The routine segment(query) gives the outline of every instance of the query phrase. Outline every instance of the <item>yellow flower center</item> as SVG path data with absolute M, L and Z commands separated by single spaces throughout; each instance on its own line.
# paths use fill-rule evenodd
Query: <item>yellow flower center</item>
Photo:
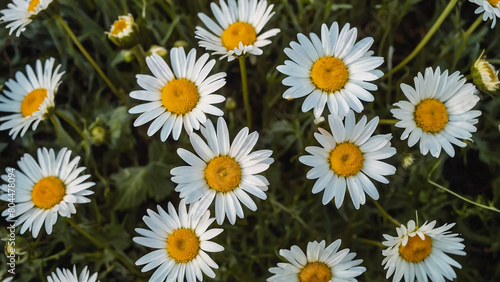
M 119 19 L 114 22 L 112 26 L 111 31 L 110 33 L 114 36 L 116 36 L 120 33 L 124 31 L 123 30 L 127 28 L 128 25 L 126 20 L 122 19 Z
M 500 0 L 488 0 L 488 3 L 493 6 L 497 6 L 500 2 Z
M 31 0 L 29 4 L 28 11 L 29 12 L 35 12 L 36 5 L 37 6 L 40 2 L 40 0 Z
M 40 106 L 48 95 L 47 94 L 47 89 L 41 88 L 32 91 L 26 95 L 21 104 L 21 113 L 22 113 L 24 117 L 30 116 L 39 109 Z
M 222 42 L 225 47 L 229 50 L 234 50 L 235 47 L 238 47 L 241 41 L 244 45 L 253 45 L 256 40 L 256 33 L 255 29 L 251 24 L 243 22 L 237 22 L 232 24 L 223 31 L 222 38 Z
M 197 257 L 200 249 L 200 242 L 194 231 L 190 229 L 183 228 L 174 231 L 168 236 L 166 249 L 170 257 L 178 263 L 186 263 Z
M 40 208 L 45 209 L 49 209 L 53 207 L 62 201 L 65 195 L 65 185 L 58 177 L 51 176 L 45 177 L 39 180 L 34 186 L 31 194 L 34 205 Z
M 194 83 L 184 78 L 179 79 L 174 79 L 168 82 L 165 86 L 161 91 L 162 92 L 161 96 L 162 102 L 166 109 L 171 112 L 178 115 L 182 115 L 187 113 L 191 111 L 197 104 L 199 100 L 199 95 L 198 90 Z
M 241 170 L 239 165 L 233 158 L 226 156 L 220 156 L 210 160 L 205 170 L 205 177 L 210 188 L 211 188 L 219 192 L 227 192 L 232 190 L 238 186 L 240 182 L 241 178 Z
M 408 238 L 408 242 L 405 246 L 401 245 L 399 249 L 399 253 L 404 260 L 414 263 L 418 263 L 422 261 L 427 257 L 428 257 L 431 252 L 432 248 L 432 239 L 424 234 L 425 240 L 422 240 L 418 235 Z
M 299 278 L 300 282 L 325 282 L 330 281 L 331 277 L 332 279 L 332 274 L 330 269 L 325 263 L 319 262 L 312 262 L 314 263 L 309 263 L 301 270 L 299 274 Z
M 444 129 L 448 121 L 448 113 L 446 108 L 444 104 L 440 101 L 436 99 L 430 99 L 430 98 L 422 101 L 417 105 L 414 114 L 415 121 L 417 126 L 421 128 L 424 132 L 431 133 L 438 133 Z
M 347 142 L 338 144 L 331 152 L 330 157 L 330 162 L 331 168 L 337 175 L 345 177 L 354 176 L 362 169 L 364 161 L 363 155 L 361 151 L 357 145 Z
M 328 56 L 319 58 L 313 65 L 311 71 L 311 78 L 313 82 L 317 88 L 326 92 L 331 93 L 335 92 L 343 88 L 348 81 L 349 75 L 347 68 L 341 60 L 335 57 Z

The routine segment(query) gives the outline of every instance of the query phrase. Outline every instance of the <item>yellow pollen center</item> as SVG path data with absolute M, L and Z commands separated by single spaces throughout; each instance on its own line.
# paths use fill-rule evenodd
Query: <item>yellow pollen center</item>
M 444 104 L 440 101 L 436 99 L 425 99 L 418 104 L 415 109 L 414 116 L 416 124 L 419 127 L 425 132 L 430 133 L 438 133 L 444 129 L 448 121 L 448 113 L 446 108 Z
M 330 157 L 330 162 L 331 168 L 337 175 L 345 177 L 354 176 L 362 169 L 364 161 L 363 155 L 361 151 L 357 145 L 350 143 L 347 142 L 338 144 L 331 152 Z
M 128 24 L 127 24 L 126 20 L 120 19 L 114 22 L 112 26 L 111 33 L 112 35 L 116 36 L 126 28 L 127 28 Z
M 170 257 L 178 263 L 186 263 L 197 257 L 200 249 L 200 242 L 194 231 L 190 229 L 183 228 L 174 231 L 168 236 L 166 249 Z
M 205 177 L 210 188 L 211 188 L 219 192 L 227 192 L 232 190 L 238 186 L 240 182 L 241 178 L 241 170 L 239 165 L 233 158 L 226 156 L 220 156 L 210 160 L 205 170 Z
M 222 42 L 225 47 L 229 50 L 234 50 L 235 47 L 239 47 L 239 43 L 242 42 L 244 46 L 247 45 L 253 45 L 256 40 L 256 32 L 254 27 L 250 24 L 243 22 L 236 22 L 227 27 L 224 31 L 222 35 Z
M 348 81 L 349 75 L 347 68 L 341 60 L 335 57 L 328 56 L 330 57 L 322 57 L 317 60 L 313 65 L 311 71 L 311 78 L 316 87 L 321 90 L 325 92 L 332 93 L 337 91 L 343 88 Z
M 327 282 L 331 280 L 332 276 L 332 274 L 330 269 L 325 263 L 319 262 L 312 262 L 314 263 L 309 263 L 301 270 L 299 274 L 299 278 L 300 282 Z
M 40 2 L 40 0 L 31 0 L 29 4 L 28 11 L 29 12 L 35 12 L 36 5 L 37 6 Z
M 417 235 L 408 238 L 408 242 L 405 246 L 401 245 L 399 249 L 399 253 L 403 259 L 409 262 L 416 263 L 423 261 L 427 257 L 428 257 L 431 252 L 432 248 L 432 239 L 424 234 L 425 241 L 423 240 Z
M 65 195 L 65 185 L 58 177 L 51 176 L 45 177 L 39 180 L 34 186 L 31 194 L 34 205 L 40 208 L 45 209 L 49 209 L 53 207 L 62 201 Z
M 488 0 L 488 3 L 493 6 L 497 6 L 500 2 L 500 0 Z
M 162 102 L 165 108 L 169 111 L 173 113 L 178 115 L 182 115 L 187 113 L 191 111 L 197 104 L 199 100 L 199 95 L 198 90 L 194 83 L 184 78 L 179 79 L 174 79 L 168 82 L 161 91 L 161 96 Z
M 21 112 L 24 117 L 30 116 L 39 109 L 40 106 L 43 102 L 47 96 L 47 89 L 41 88 L 40 89 L 36 89 L 27 94 L 26 96 L 23 100 L 21 104 Z

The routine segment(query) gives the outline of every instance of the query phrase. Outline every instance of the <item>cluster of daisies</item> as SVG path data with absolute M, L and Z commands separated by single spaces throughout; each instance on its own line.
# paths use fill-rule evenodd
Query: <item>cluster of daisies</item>
M 181 201 L 177 209 L 169 202 L 165 211 L 159 204 L 156 211 L 149 209 L 143 220 L 148 229 L 136 228 L 139 236 L 132 238 L 136 244 L 155 249 L 135 262 L 145 272 L 155 269 L 150 281 L 202 281 L 204 275 L 214 279 L 218 264 L 206 253 L 221 252 L 225 248 L 211 241 L 224 230 L 208 227 L 215 221 L 220 225 L 227 219 L 231 225 L 244 216 L 242 204 L 253 212 L 258 208 L 252 196 L 265 200 L 269 182 L 263 174 L 273 162 L 271 150 L 254 150 L 260 136 L 244 126 L 231 141 L 223 111 L 214 105 L 225 101 L 225 97 L 215 93 L 226 85 L 225 73 L 210 74 L 217 61 L 206 54 L 197 57 L 196 49 L 172 48 L 170 52 L 170 64 L 155 52 L 145 60 L 152 75 L 137 74 L 137 84 L 143 89 L 130 92 L 130 97 L 143 102 L 129 109 L 129 114 L 140 114 L 134 122 L 136 127 L 149 123 L 148 137 L 158 133 L 162 142 L 171 137 L 178 141 L 183 130 L 187 133 L 194 152 L 181 148 L 176 152 L 187 163 L 170 171 Z M 386 184 L 397 168 L 383 161 L 395 155 L 397 150 L 391 146 L 391 134 L 374 134 L 380 118 L 355 117 L 364 110 L 363 102 L 373 102 L 375 97 L 369 92 L 378 89 L 373 82 L 384 75 L 378 68 L 385 60 L 370 50 L 374 40 L 369 37 L 357 41 L 357 29 L 348 23 L 342 26 L 335 22 L 329 27 L 323 23 L 320 34 L 298 35 L 283 52 L 290 58 L 276 69 L 286 76 L 282 83 L 289 88 L 282 94 L 285 99 L 304 98 L 302 112 L 312 111 L 315 118 L 322 117 L 327 105 L 329 131 L 320 127 L 314 136 L 320 146 L 305 147 L 309 155 L 301 156 L 298 161 L 311 168 L 305 176 L 315 181 L 311 190 L 315 194 L 323 191 L 322 202 L 325 206 L 334 201 L 337 208 L 341 207 L 347 192 L 356 210 L 366 203 L 366 195 L 375 200 L 380 197 L 373 180 Z M 398 121 L 395 126 L 404 129 L 401 138 L 411 147 L 418 143 L 422 154 L 439 157 L 443 149 L 449 156 L 454 157 L 454 145 L 464 147 L 471 138 L 481 112 L 472 109 L 479 100 L 475 87 L 458 72 L 450 74 L 438 68 L 416 74 L 413 86 L 402 84 L 401 89 L 408 100 L 395 103 L 391 112 Z M 28 229 L 36 238 L 43 227 L 49 235 L 59 216 L 70 218 L 76 211 L 75 204 L 88 202 L 94 182 L 85 182 L 91 175 L 80 175 L 86 168 L 78 167 L 79 157 L 71 159 L 71 151 L 65 147 L 56 154 L 53 149 L 42 148 L 37 151 L 38 162 L 27 153 L 18 162 L 19 170 L 9 167 L 1 178 L 7 183 L 10 171 L 15 171 L 16 184 L 15 213 L 4 210 L 2 217 L 16 218 L 16 226 L 21 226 L 21 235 Z M 418 226 L 412 220 L 406 225 L 396 228 L 397 236 L 384 235 L 384 266 L 393 281 L 419 281 L 452 279 L 456 277 L 453 267 L 462 267 L 447 254 L 465 255 L 463 239 L 449 231 L 454 223 L 435 228 L 435 221 Z M 276 28 L 263 32 L 263 28 L 274 14 L 273 7 L 264 0 L 222 0 L 210 6 L 216 21 L 201 12 L 198 16 L 207 28 L 196 27 L 195 37 L 200 40 L 199 46 L 229 61 L 243 56 L 263 54 L 262 50 L 280 30 Z M 24 135 L 31 125 L 33 130 L 55 110 L 54 98 L 64 72 L 59 72 L 61 65 L 54 67 L 56 59 L 50 58 L 43 63 L 37 60 L 35 70 L 26 65 L 26 73 L 18 72 L 7 82 L 0 98 L 0 111 L 10 113 L 0 118 L 0 130 L 8 130 L 13 139 Z M 288 261 L 268 269 L 273 275 L 267 281 L 353 281 L 366 270 L 349 249 L 340 249 L 341 239 L 327 245 L 325 241 L 308 242 L 305 254 L 298 246 L 280 250 L 279 254 Z M 34 18 L 53 4 L 52 0 L 14 0 L 2 13 L 1 22 L 10 22 L 7 27 L 18 36 Z M 137 28 L 131 14 L 118 18 L 107 34 L 112 41 L 122 47 L 135 45 Z M 473 67 L 473 75 L 480 89 L 499 89 L 498 73 L 481 56 Z M 46 279 L 50 281 L 96 281 L 97 273 L 90 276 L 86 267 L 79 276 L 75 268 L 58 270 Z M 500 1 L 470 0 L 480 6 L 475 13 L 483 13 L 484 20 L 500 18 Z M 0 199 L 9 201 L 9 184 L 3 184 Z M 214 203 L 215 217 L 210 218 L 210 208 Z M 218 116 L 214 125 L 207 115 Z

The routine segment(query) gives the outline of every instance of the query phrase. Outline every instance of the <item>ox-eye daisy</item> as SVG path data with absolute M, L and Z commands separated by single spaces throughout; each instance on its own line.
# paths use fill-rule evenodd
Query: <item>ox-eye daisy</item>
M 190 206 L 188 213 L 183 199 L 179 205 L 178 213 L 170 202 L 168 204 L 168 213 L 159 206 L 157 206 L 158 212 L 147 209 L 148 216 L 142 217 L 149 229 L 137 228 L 134 230 L 143 237 L 134 237 L 132 241 L 144 246 L 157 249 L 145 255 L 136 261 L 136 265 L 146 265 L 142 268 L 142 272 L 146 272 L 154 268 L 158 267 L 150 279 L 150 281 L 174 281 L 183 282 L 185 277 L 187 281 L 203 281 L 203 276 L 202 272 L 212 279 L 215 278 L 215 274 L 211 268 L 217 269 L 218 265 L 208 256 L 206 252 L 219 252 L 225 249 L 222 246 L 209 240 L 220 234 L 224 229 L 217 228 L 206 230 L 215 219 L 210 217 L 210 212 L 206 211 L 201 217 L 195 214 L 196 207 Z
M 130 48 L 137 44 L 139 39 L 138 34 L 138 28 L 134 21 L 133 17 L 130 13 L 127 15 L 120 15 L 116 21 L 112 25 L 109 32 L 105 32 L 110 40 L 118 46 L 124 48 Z
M 171 169 L 172 181 L 178 184 L 175 190 L 180 193 L 180 198 L 185 198 L 187 203 L 193 203 L 200 200 L 200 212 L 208 208 L 215 198 L 215 213 L 218 224 L 222 224 L 226 214 L 230 223 L 235 224 L 236 216 L 243 218 L 244 214 L 240 202 L 254 212 L 257 208 L 255 203 L 247 194 L 251 194 L 261 199 L 268 198 L 263 191 L 267 191 L 269 183 L 265 177 L 259 174 L 267 169 L 274 160 L 270 158 L 272 150 L 260 150 L 250 153 L 258 139 L 258 132 L 249 133 L 248 127 L 243 128 L 237 135 L 231 145 L 227 125 L 223 118 L 219 118 L 217 124 L 217 131 L 209 119 L 200 130 L 207 143 L 196 133 L 190 135 L 191 144 L 199 157 L 181 147 L 178 151 L 179 156 L 190 165 L 178 167 Z
M 27 64 L 26 71 L 27 76 L 20 71 L 16 72 L 15 79 L 10 79 L 4 84 L 8 89 L 3 90 L 4 95 L 0 95 L 0 112 L 7 112 L 12 114 L 0 118 L 3 122 L 0 126 L 0 130 L 5 130 L 10 129 L 9 133 L 14 140 L 20 132 L 21 138 L 33 123 L 32 129 L 35 130 L 40 122 L 48 117 L 46 116 L 54 105 L 54 97 L 58 87 L 61 82 L 61 78 L 64 72 L 57 73 L 62 65 L 59 65 L 53 70 L 55 59 L 51 58 L 46 61 L 43 67 L 41 60 L 37 60 L 35 71 Z
M 97 279 L 98 274 L 97 272 L 93 274 L 90 277 L 90 273 L 87 266 L 85 266 L 79 276 L 78 275 L 76 270 L 76 266 L 74 264 L 72 273 L 70 269 L 62 269 L 57 268 L 55 272 L 51 273 L 51 275 L 47 277 L 47 281 L 50 282 L 95 282 Z
M 491 93 L 495 92 L 499 89 L 500 85 L 500 81 L 498 76 L 499 72 L 498 70 L 495 70 L 494 66 L 489 63 L 486 59 L 486 56 L 483 56 L 485 50 L 483 50 L 479 57 L 475 62 L 471 68 L 471 73 L 473 80 L 474 84 L 480 89 L 485 92 Z
M 276 27 L 259 35 L 265 25 L 274 14 L 272 11 L 274 4 L 267 6 L 267 1 L 263 0 L 239 0 L 237 4 L 235 0 L 229 0 L 227 5 L 225 0 L 220 0 L 220 7 L 212 2 L 211 9 L 218 23 L 216 23 L 202 12 L 198 14 L 199 17 L 210 31 L 198 26 L 196 28 L 195 37 L 200 39 L 199 45 L 210 51 L 215 51 L 212 55 L 222 55 L 220 59 L 227 57 L 229 62 L 236 57 L 247 54 L 260 55 L 264 52 L 259 48 L 272 43 L 268 38 L 274 36 L 281 31 Z
M 419 282 L 427 281 L 427 275 L 434 281 L 444 281 L 444 277 L 452 281 L 457 276 L 451 266 L 461 268 L 461 265 L 446 254 L 465 255 L 464 246 L 461 242 L 464 240 L 457 236 L 460 234 L 450 234 L 449 229 L 453 227 L 456 223 L 446 224 L 438 228 L 434 228 L 436 221 L 426 222 L 420 227 L 416 226 L 414 221 L 410 220 L 407 225 L 396 228 L 397 236 L 383 235 L 386 240 L 382 244 L 389 247 L 381 252 L 385 257 L 382 263 L 387 271 L 386 279 L 393 275 L 393 281 L 399 281 L 404 277 L 405 282 L 413 282 L 416 277 Z
M 17 28 L 16 36 L 18 37 L 25 30 L 27 25 L 31 23 L 34 18 L 42 11 L 48 8 L 53 1 L 54 0 L 13 0 L 13 3 L 9 3 L 7 6 L 7 9 L 0 10 L 0 13 L 4 15 L 0 18 L 0 22 L 11 22 L 5 26 L 6 28 L 10 28 L 9 35 L 13 33 Z
M 330 113 L 345 116 L 350 108 L 359 113 L 363 110 L 363 105 L 360 100 L 370 102 L 374 100 L 373 95 L 366 90 L 372 91 L 377 90 L 377 85 L 367 82 L 377 79 L 383 75 L 382 71 L 374 69 L 383 64 L 384 58 L 372 56 L 373 51 L 368 51 L 374 41 L 371 37 L 365 38 L 356 43 L 357 28 L 350 28 L 349 22 L 339 31 L 338 23 L 334 22 L 328 30 L 326 23 L 321 26 L 321 40 L 315 33 L 310 33 L 310 39 L 301 33 L 297 35 L 299 43 L 292 41 L 289 48 L 283 49 L 291 60 L 286 60 L 285 64 L 277 67 L 279 71 L 288 76 L 283 80 L 283 84 L 290 87 L 283 94 L 283 98 L 292 99 L 307 96 L 302 106 L 302 111 L 306 112 L 314 108 L 313 112 L 316 119 L 321 116 L 326 103 Z
M 485 21 L 489 19 L 492 19 L 491 29 L 495 26 L 497 17 L 500 17 L 500 0 L 469 0 L 469 1 L 478 5 L 480 6 L 474 11 L 476 15 L 477 14 L 483 13 L 483 21 Z
M 192 49 L 186 57 L 183 47 L 170 50 L 172 71 L 162 57 L 155 53 L 146 58 L 146 63 L 154 76 L 137 74 L 137 82 L 144 90 L 131 91 L 130 97 L 147 102 L 131 108 L 128 112 L 133 114 L 142 113 L 134 122 L 134 126 L 140 126 L 154 119 L 148 129 L 147 134 L 151 136 L 161 129 L 160 137 L 163 142 L 171 134 L 176 141 L 179 137 L 183 125 L 188 135 L 206 121 L 206 113 L 222 117 L 223 111 L 212 105 L 226 100 L 222 95 L 212 94 L 226 84 L 225 77 L 227 73 L 221 72 L 206 78 L 215 64 L 215 60 L 207 61 L 210 55 L 204 54 L 196 61 L 196 50 Z
M 467 144 L 459 139 L 471 140 L 472 132 L 476 131 L 475 123 L 479 122 L 476 118 L 482 114 L 477 110 L 471 110 L 479 100 L 479 96 L 475 95 L 476 89 L 471 83 L 465 83 L 466 81 L 458 71 L 449 76 L 447 70 L 441 73 L 439 66 L 435 72 L 430 67 L 425 70 L 423 77 L 420 71 L 414 79 L 415 88 L 403 83 L 401 89 L 409 101 L 401 101 L 393 104 L 399 108 L 390 110 L 395 118 L 401 120 L 394 126 L 405 129 L 401 136 L 401 140 L 408 139 L 408 144 L 411 148 L 420 140 L 420 151 L 424 156 L 430 151 L 431 155 L 438 158 L 442 149 L 453 158 L 455 152 L 451 143 L 463 148 Z
M 296 245 L 292 246 L 290 250 L 282 249 L 278 252 L 281 256 L 287 259 L 290 263 L 278 263 L 278 267 L 273 267 L 268 270 L 275 275 L 267 279 L 267 281 L 296 282 L 302 282 L 315 281 L 319 282 L 340 281 L 358 281 L 354 278 L 365 272 L 366 268 L 358 265 L 364 261 L 361 259 L 353 260 L 357 253 L 350 253 L 348 249 L 343 249 L 338 252 L 341 242 L 340 238 L 325 248 L 325 239 L 318 243 L 317 241 L 309 242 L 307 246 L 307 255 Z
M 86 196 L 95 193 L 88 189 L 96 184 L 92 182 L 84 182 L 91 175 L 79 175 L 86 167 L 77 167 L 80 157 L 75 158 L 71 160 L 71 151 L 64 147 L 56 156 L 53 149 L 41 148 L 37 150 L 38 162 L 29 154 L 25 154 L 18 162 L 19 170 L 7 167 L 6 173 L 0 177 L 8 183 L 8 175 L 14 170 L 16 191 L 14 199 L 16 205 L 14 213 L 8 209 L 2 211 L 2 216 L 17 217 L 15 224 L 17 226 L 22 225 L 20 232 L 22 235 L 28 228 L 32 233 L 35 239 L 44 223 L 47 234 L 51 234 L 53 225 L 57 222 L 58 215 L 69 218 L 76 213 L 75 204 L 91 202 Z M 0 200 L 9 201 L 9 195 L 10 181 L 9 184 L 3 184 L 1 189 L 4 193 L 0 196 Z
M 390 139 L 393 138 L 391 134 L 371 136 L 378 125 L 379 118 L 376 117 L 367 123 L 367 119 L 364 115 L 359 122 L 355 124 L 354 112 L 349 111 L 345 119 L 345 127 L 339 115 L 329 115 L 328 120 L 332 133 L 318 127 L 319 133 L 314 133 L 315 138 L 323 147 L 311 146 L 305 149 L 310 155 L 300 157 L 299 161 L 313 168 L 305 175 L 309 179 L 318 179 L 311 190 L 315 194 L 325 189 L 322 202 L 325 206 L 334 198 L 337 209 L 342 205 L 347 187 L 355 208 L 358 209 L 366 200 L 365 193 L 375 200 L 379 198 L 377 189 L 368 176 L 382 183 L 389 183 L 384 176 L 394 174 L 396 170 L 393 166 L 379 160 L 393 156 L 396 152 L 395 148 L 391 147 Z

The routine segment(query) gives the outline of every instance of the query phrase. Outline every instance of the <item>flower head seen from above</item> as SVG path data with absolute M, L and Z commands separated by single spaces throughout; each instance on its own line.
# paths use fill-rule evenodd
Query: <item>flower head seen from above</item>
M 61 78 L 64 72 L 58 72 L 61 66 L 60 64 L 53 70 L 55 59 L 51 58 L 46 61 L 44 67 L 39 59 L 36 63 L 35 71 L 28 64 L 26 67 L 27 76 L 20 71 L 15 73 L 15 79 L 10 79 L 4 83 L 9 90 L 3 89 L 3 95 L 0 95 L 0 112 L 12 113 L 10 115 L 0 117 L 0 122 L 4 122 L 0 126 L 0 130 L 5 130 L 10 129 L 9 134 L 14 140 L 18 135 L 23 136 L 31 125 L 34 131 L 40 122 L 48 117 L 47 115 L 54 106 L 54 97 L 58 87 L 61 82 Z
M 275 275 L 267 279 L 267 281 L 296 282 L 306 282 L 313 281 L 318 282 L 341 281 L 357 281 L 355 277 L 359 276 L 366 271 L 366 267 L 358 266 L 364 261 L 361 259 L 353 260 L 357 253 L 350 253 L 348 249 L 343 249 L 339 251 L 341 240 L 339 239 L 334 242 L 325 248 L 325 239 L 320 242 L 314 241 L 308 243 L 306 254 L 296 245 L 292 246 L 290 250 L 282 249 L 278 253 L 289 261 L 286 263 L 278 263 L 278 266 L 270 268 L 269 271 Z
M 150 229 L 137 228 L 135 229 L 142 237 L 134 237 L 133 241 L 141 245 L 151 248 L 157 249 L 142 257 L 136 261 L 136 265 L 146 265 L 142 268 L 142 272 L 146 272 L 154 268 L 158 267 L 150 279 L 150 281 L 184 281 L 184 277 L 188 281 L 203 281 L 203 276 L 202 272 L 212 279 L 215 278 L 215 274 L 211 268 L 217 269 L 218 265 L 208 256 L 206 252 L 219 252 L 225 249 L 222 246 L 209 240 L 215 237 L 221 233 L 223 229 L 217 228 L 206 230 L 215 219 L 210 217 L 210 211 L 205 211 L 202 216 L 195 215 L 196 206 L 191 205 L 188 212 L 186 208 L 185 201 L 181 200 L 177 213 L 172 203 L 168 202 L 168 213 L 159 206 L 157 206 L 158 212 L 147 209 L 148 215 L 143 217 L 145 223 Z
M 134 21 L 133 17 L 130 13 L 127 15 L 122 15 L 118 17 L 118 19 L 112 25 L 109 32 L 105 32 L 107 33 L 109 39 L 118 46 L 124 48 L 130 48 L 137 44 L 139 39 L 137 34 L 138 32 L 138 28 Z
M 269 183 L 265 177 L 259 174 L 268 169 L 273 160 L 271 150 L 260 150 L 250 153 L 258 140 L 258 132 L 249 133 L 248 127 L 242 128 L 230 145 L 228 126 L 223 118 L 219 118 L 217 124 L 217 131 L 209 119 L 201 128 L 201 132 L 207 141 L 207 144 L 196 132 L 190 135 L 191 143 L 198 156 L 182 148 L 177 150 L 178 155 L 190 166 L 182 166 L 171 169 L 172 181 L 178 184 L 175 189 L 187 203 L 194 203 L 200 201 L 200 212 L 209 208 L 215 197 L 215 214 L 218 224 L 222 224 L 226 214 L 230 223 L 235 224 L 236 216 L 243 218 L 244 214 L 240 202 L 254 212 L 257 208 L 255 203 L 247 194 L 251 194 L 263 200 L 268 198 L 263 191 L 267 191 Z
M 286 60 L 284 65 L 277 66 L 277 70 L 288 76 L 283 80 L 283 84 L 290 87 L 283 94 L 283 98 L 292 99 L 307 96 L 302 106 L 302 111 L 306 112 L 313 109 L 315 119 L 321 116 L 326 104 L 331 114 L 337 114 L 343 117 L 351 109 L 359 113 L 364 107 L 360 100 L 372 103 L 374 96 L 366 90 L 372 91 L 377 90 L 377 86 L 366 81 L 374 81 L 383 75 L 382 71 L 374 69 L 383 64 L 384 58 L 372 56 L 373 51 L 368 51 L 374 41 L 370 36 L 355 43 L 358 29 L 350 27 L 349 23 L 345 24 L 340 31 L 338 22 L 334 22 L 329 29 L 325 23 L 321 28 L 321 40 L 315 33 L 310 33 L 310 39 L 301 33 L 297 35 L 299 43 L 292 41 L 289 48 L 283 49 L 291 60 Z
M 203 13 L 199 13 L 198 16 L 209 30 L 198 26 L 196 28 L 195 37 L 200 40 L 199 45 L 209 51 L 214 51 L 212 55 L 222 55 L 220 59 L 227 58 L 229 62 L 238 57 L 246 54 L 261 55 L 263 52 L 260 48 L 271 43 L 271 41 L 267 39 L 281 32 L 277 27 L 260 34 L 262 29 L 274 14 L 272 11 L 273 4 L 267 6 L 267 0 L 239 0 L 237 4 L 235 0 L 229 0 L 227 5 L 225 0 L 220 0 L 220 7 L 213 2 L 211 4 L 211 9 L 217 21 L 217 23 Z
M 383 235 L 386 240 L 382 244 L 388 248 L 381 252 L 385 257 L 382 263 L 387 270 L 386 279 L 393 275 L 393 282 L 399 281 L 404 277 L 405 282 L 413 282 L 416 277 L 418 281 L 428 281 L 427 276 L 433 281 L 444 281 L 444 277 L 452 281 L 457 276 L 451 266 L 461 268 L 460 264 L 446 254 L 452 254 L 464 256 L 466 254 L 463 250 L 465 246 L 461 243 L 463 239 L 457 236 L 460 234 L 453 234 L 449 231 L 456 223 L 446 224 L 438 228 L 434 228 L 436 221 L 426 222 L 420 227 L 416 226 L 414 221 L 410 220 L 406 226 L 402 225 L 396 228 L 397 236 Z
M 8 4 L 6 9 L 0 10 L 0 13 L 4 15 L 0 19 L 0 23 L 7 22 L 11 22 L 5 26 L 6 28 L 10 28 L 9 35 L 13 33 L 17 29 L 15 35 L 18 37 L 25 30 L 27 25 L 31 23 L 34 18 L 42 11 L 46 9 L 54 0 L 13 0 L 13 2 Z
M 51 234 L 53 225 L 57 222 L 58 215 L 69 218 L 76 213 L 75 204 L 91 202 L 87 197 L 95 192 L 88 189 L 96 184 L 92 182 L 85 182 L 91 175 L 79 175 L 86 167 L 77 167 L 80 157 L 75 158 L 71 160 L 71 151 L 66 148 L 61 149 L 56 157 L 54 149 L 41 148 L 37 150 L 38 162 L 29 154 L 25 154 L 18 162 L 19 170 L 11 168 L 6 169 L 7 174 L 0 176 L 7 184 L 2 184 L 1 189 L 4 193 L 0 196 L 0 200 L 9 201 L 9 184 L 8 180 L 13 178 L 8 175 L 14 173 L 16 193 L 14 201 L 16 205 L 15 212 L 10 212 L 8 208 L 2 212 L 2 216 L 10 218 L 17 217 L 15 226 L 22 225 L 20 232 L 22 234 L 28 229 L 32 232 L 33 238 L 37 237 L 41 228 L 45 224 L 46 234 Z
M 414 78 L 415 88 L 403 83 L 401 89 L 409 101 L 401 101 L 393 104 L 399 108 L 390 110 L 394 117 L 400 121 L 394 126 L 405 129 L 401 136 L 401 140 L 408 139 L 408 145 L 412 148 L 420 139 L 420 153 L 425 156 L 430 150 L 431 155 L 438 158 L 442 148 L 452 158 L 455 153 L 452 144 L 465 148 L 466 143 L 458 139 L 471 140 L 472 134 L 477 129 L 474 125 L 478 122 L 477 118 L 482 113 L 477 110 L 471 110 L 479 100 L 474 85 L 467 82 L 458 71 L 449 76 L 447 70 L 441 73 L 439 66 L 434 72 L 430 67 L 425 70 L 424 76 L 420 73 Z
M 138 127 L 154 119 L 148 129 L 147 133 L 150 137 L 161 129 L 160 137 L 163 142 L 171 134 L 176 141 L 180 135 L 183 125 L 188 135 L 199 128 L 200 123 L 204 123 L 207 119 L 205 114 L 210 114 L 222 117 L 223 111 L 211 104 L 225 102 L 223 95 L 211 94 L 224 86 L 226 73 L 222 72 L 207 77 L 215 63 L 214 59 L 208 61 L 210 55 L 204 54 L 196 61 L 196 50 L 192 49 L 186 57 L 183 47 L 171 49 L 170 54 L 172 69 L 168 66 L 164 59 L 157 54 L 147 57 L 146 62 L 154 76 L 137 74 L 137 83 L 145 90 L 138 90 L 130 92 L 130 97 L 147 102 L 133 107 L 128 112 L 132 114 L 142 113 L 134 122 L 134 126 Z
M 494 28 L 496 21 L 497 17 L 500 17 L 500 0 L 468 0 L 472 3 L 479 5 L 479 7 L 475 10 L 475 14 L 479 14 L 483 13 L 483 21 L 490 19 L 492 20 L 491 28 Z
M 97 272 L 90 276 L 90 273 L 87 266 L 84 267 L 79 276 L 76 271 L 76 267 L 74 264 L 72 272 L 70 269 L 61 269 L 57 268 L 55 272 L 51 273 L 51 275 L 47 276 L 47 281 L 50 282 L 96 282 L 98 274 Z
M 384 175 L 393 175 L 396 171 L 395 167 L 379 160 L 391 157 L 396 153 L 396 149 L 390 144 L 391 134 L 378 135 L 372 136 L 379 121 L 378 116 L 367 123 L 367 119 L 364 115 L 359 122 L 355 124 L 355 115 L 350 110 L 345 118 L 345 126 L 338 115 L 328 115 L 328 121 L 333 134 L 321 128 L 317 128 L 320 132 L 313 135 L 323 147 L 311 146 L 304 149 L 312 155 L 300 156 L 299 161 L 308 166 L 314 167 L 305 175 L 309 179 L 317 179 L 312 189 L 314 195 L 325 189 L 322 200 L 324 206 L 335 198 L 335 206 L 339 209 L 344 200 L 346 189 L 348 190 L 355 208 L 359 209 L 366 201 L 365 193 L 375 200 L 379 198 L 378 191 L 368 176 L 382 183 L 389 183 Z
M 479 57 L 475 62 L 471 68 L 471 73 L 473 80 L 474 84 L 480 89 L 485 92 L 490 93 L 496 92 L 500 86 L 500 81 L 498 76 L 499 72 L 486 60 L 486 56 L 483 56 L 484 50 Z

